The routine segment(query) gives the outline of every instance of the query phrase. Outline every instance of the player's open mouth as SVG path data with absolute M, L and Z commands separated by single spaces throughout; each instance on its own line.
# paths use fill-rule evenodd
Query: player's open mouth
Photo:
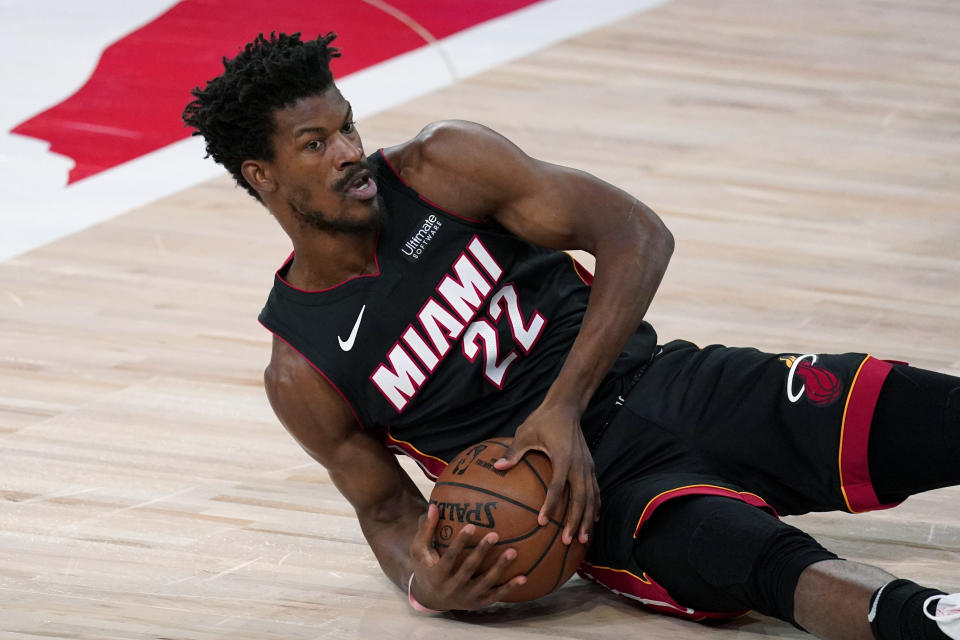
M 374 197 L 378 191 L 377 185 L 369 173 L 363 172 L 350 181 L 345 190 L 345 195 L 348 197 L 363 200 L 368 200 Z

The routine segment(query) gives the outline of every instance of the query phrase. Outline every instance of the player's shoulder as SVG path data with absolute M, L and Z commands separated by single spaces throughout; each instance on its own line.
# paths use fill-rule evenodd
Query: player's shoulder
M 417 136 L 405 143 L 384 150 L 385 156 L 404 182 L 425 198 L 446 210 L 455 212 L 459 217 L 482 220 L 496 214 L 513 195 L 522 191 L 518 186 L 529 184 L 530 164 L 525 155 L 507 139 L 491 129 L 480 124 L 461 120 L 447 120 L 429 124 Z
M 465 151 L 464 145 L 469 145 L 502 139 L 502 136 L 492 129 L 481 124 L 464 120 L 451 119 L 433 122 L 424 127 L 409 143 L 411 147 L 429 156 L 444 152 L 450 147 L 459 152 Z
M 451 166 L 462 167 L 465 162 L 483 162 L 486 158 L 495 156 L 510 144 L 504 137 L 495 131 L 481 124 L 463 120 L 442 120 L 431 123 L 423 128 L 414 138 L 395 146 L 386 148 L 383 152 L 390 164 L 400 172 L 401 176 L 422 172 L 431 169 L 444 169 Z
M 288 429 L 294 430 L 297 426 L 306 427 L 315 422 L 323 423 L 331 435 L 351 430 L 357 426 L 351 409 L 333 386 L 299 353 L 279 338 L 274 337 L 270 361 L 264 371 L 264 386 L 269 400 L 275 412 Z

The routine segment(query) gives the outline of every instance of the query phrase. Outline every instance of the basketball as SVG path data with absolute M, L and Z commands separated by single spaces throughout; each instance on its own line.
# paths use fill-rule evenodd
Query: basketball
M 437 550 L 441 555 L 464 526 L 472 523 L 477 529 L 471 549 L 490 531 L 496 531 L 499 536 L 495 548 L 491 550 L 478 572 L 487 570 L 508 547 L 517 550 L 517 557 L 508 565 L 502 579 L 503 583 L 518 575 L 526 575 L 527 582 L 510 593 L 504 601 L 519 602 L 537 599 L 556 590 L 570 578 L 585 557 L 586 548 L 575 539 L 570 545 L 563 544 L 561 534 L 570 503 L 569 488 L 565 488 L 561 498 L 560 518 L 551 518 L 545 527 L 538 524 L 537 517 L 545 499 L 552 472 L 551 464 L 546 455 L 535 451 L 528 452 L 515 467 L 502 471 L 494 468 L 494 462 L 503 456 L 511 442 L 511 438 L 494 438 L 471 446 L 455 457 L 440 474 L 429 500 L 439 508 L 439 519 L 434 539 Z

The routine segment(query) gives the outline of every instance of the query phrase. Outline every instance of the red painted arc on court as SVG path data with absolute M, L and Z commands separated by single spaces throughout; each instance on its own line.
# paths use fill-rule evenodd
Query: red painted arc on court
M 267 9 L 248 0 L 184 0 L 148 23 L 107 47 L 88 81 L 70 97 L 14 127 L 11 132 L 48 141 L 53 152 L 72 158 L 76 162 L 67 179 L 70 184 L 127 162 L 189 136 L 191 131 L 181 123 L 180 114 L 191 97 L 189 91 L 222 72 L 222 56 L 232 57 L 258 33 L 301 32 L 306 39 L 333 30 L 339 35 L 335 44 L 345 55 L 331 64 L 338 79 L 425 45 L 424 31 L 437 40 L 543 0 L 488 0 L 465 3 L 460 0 L 347 0 L 325 3 L 319 11 L 317 3 L 294 0 L 273 0 Z

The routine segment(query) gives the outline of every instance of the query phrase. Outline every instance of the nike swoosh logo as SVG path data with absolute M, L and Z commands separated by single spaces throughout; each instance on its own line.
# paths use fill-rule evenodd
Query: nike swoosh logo
M 361 310 L 349 336 L 346 340 L 343 339 L 338 336 L 338 341 L 341 348 L 345 353 L 351 350 L 354 344 L 365 308 L 365 304 L 361 309 Z

